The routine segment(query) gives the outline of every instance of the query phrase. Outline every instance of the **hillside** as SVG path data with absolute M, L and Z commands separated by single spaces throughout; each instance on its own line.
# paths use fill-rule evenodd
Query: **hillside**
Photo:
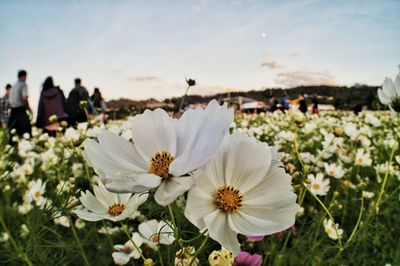
M 357 86 L 348 87 L 344 86 L 304 86 L 287 89 L 277 88 L 267 88 L 260 90 L 242 91 L 226 93 L 222 93 L 206 96 L 191 94 L 195 92 L 195 87 L 190 91 L 184 102 L 184 106 L 191 104 L 206 103 L 213 99 L 223 99 L 240 96 L 256 99 L 267 103 L 270 98 L 274 95 L 279 101 L 284 95 L 288 95 L 290 99 L 295 99 L 302 92 L 310 98 L 317 94 L 320 103 L 333 104 L 336 109 L 349 110 L 360 104 L 364 105 L 371 109 L 375 109 L 379 107 L 376 95 L 377 93 L 378 86 L 357 85 Z M 171 104 L 177 109 L 181 100 L 181 97 L 176 97 L 163 100 L 163 104 L 167 104 L 163 107 L 162 103 L 152 98 L 147 100 L 137 101 L 123 98 L 121 99 L 109 101 L 107 104 L 108 107 L 115 110 L 122 109 L 135 109 L 140 112 L 144 109 L 147 108 L 153 109 L 152 106 L 162 107 L 169 109 L 175 109 Z

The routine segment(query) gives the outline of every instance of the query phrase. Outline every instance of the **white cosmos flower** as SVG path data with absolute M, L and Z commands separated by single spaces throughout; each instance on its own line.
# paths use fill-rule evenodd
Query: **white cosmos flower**
M 383 83 L 382 88 L 378 90 L 378 97 L 382 104 L 389 106 L 390 109 L 397 112 L 400 112 L 400 72 L 399 72 L 394 81 L 390 78 L 386 78 Z
M 58 217 L 54 218 L 54 223 L 57 224 L 61 225 L 68 228 L 69 226 L 70 228 L 70 222 L 68 218 L 69 217 L 63 216 Z
M 240 245 L 236 234 L 242 234 L 248 236 L 254 236 L 267 235 L 282 231 L 292 226 L 295 221 L 295 215 L 299 208 L 296 202 L 296 195 L 292 192 L 291 177 L 284 170 L 281 163 L 277 159 L 277 153 L 270 147 L 262 143 L 258 143 L 253 139 L 235 132 L 229 139 L 225 145 L 221 147 L 213 159 L 206 165 L 206 169 L 198 178 L 194 187 L 189 191 L 184 215 L 197 227 L 201 230 L 208 229 L 209 236 L 218 242 L 225 248 L 233 252 L 234 256 L 238 255 L 240 251 Z
M 163 221 L 158 221 L 154 219 L 142 223 L 138 226 L 138 230 L 143 238 L 145 243 L 150 247 L 157 250 L 159 244 L 168 245 L 172 244 L 175 240 L 173 229 L 170 225 Z
M 118 194 L 107 191 L 103 184 L 99 182 L 98 186 L 94 186 L 94 195 L 89 191 L 84 192 L 82 191 L 79 199 L 84 208 L 82 209 L 79 208 L 72 211 L 81 219 L 88 221 L 97 221 L 105 219 L 116 222 L 128 218 L 134 214 L 139 206 L 145 202 L 148 197 L 147 193 L 134 194 L 128 193 L 122 194 Z
M 366 152 L 361 148 L 359 150 L 358 148 L 355 158 L 355 165 L 366 166 L 370 166 L 372 163 L 372 159 L 370 158 L 370 154 Z
M 336 240 L 339 238 L 341 238 L 344 230 L 339 228 L 339 224 L 335 224 L 336 226 L 336 231 L 331 220 L 329 219 L 324 219 L 323 223 L 325 231 L 331 239 Z
M 32 203 L 34 201 L 38 207 L 44 204 L 46 200 L 43 196 L 46 190 L 46 183 L 45 183 L 40 179 L 39 179 L 35 181 L 30 181 L 28 185 L 29 190 L 25 193 L 24 197 L 24 201 L 28 203 Z
M 139 192 L 158 187 L 154 197 L 158 203 L 165 206 L 171 203 L 191 187 L 193 183 L 193 177 L 186 175 L 205 164 L 210 157 L 214 154 L 227 134 L 233 119 L 233 109 L 228 109 L 225 105 L 221 106 L 214 100 L 209 103 L 206 109 L 188 109 L 179 120 L 173 119 L 163 109 L 157 109 L 153 111 L 146 110 L 143 114 L 135 116 L 132 120 L 132 137 L 134 144 L 108 131 L 101 132 L 98 137 L 99 142 L 87 138 L 84 144 L 86 158 L 109 190 L 115 192 Z
M 309 174 L 307 177 L 310 181 L 309 187 L 312 193 L 316 195 L 322 195 L 320 196 L 326 195 L 330 188 L 329 183 L 330 185 L 330 180 L 328 179 L 324 179 L 324 175 L 322 173 L 318 173 L 315 177 L 313 174 Z
M 342 166 L 334 164 L 330 164 L 324 163 L 324 167 L 326 172 L 328 175 L 333 177 L 337 179 L 339 179 L 343 177 L 345 173 L 345 172 L 342 167 Z
M 112 253 L 112 256 L 116 265 L 123 265 L 127 264 L 130 260 L 131 258 L 138 259 L 141 257 L 141 250 L 139 250 L 135 247 L 141 248 L 140 247 L 143 243 L 143 239 L 139 234 L 135 232 L 132 236 L 132 239 L 127 241 L 124 245 L 114 245 L 114 249 L 118 251 Z M 131 242 L 134 241 L 135 245 Z
M 66 141 L 70 141 L 74 142 L 79 140 L 80 136 L 80 132 L 75 129 L 71 127 L 70 127 L 67 129 L 66 130 L 64 134 L 64 138 L 62 138 Z

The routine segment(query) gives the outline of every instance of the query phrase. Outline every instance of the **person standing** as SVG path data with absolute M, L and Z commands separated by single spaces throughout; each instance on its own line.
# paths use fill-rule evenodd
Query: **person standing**
M 97 110 L 100 110 L 102 115 L 102 122 L 104 123 L 108 122 L 106 120 L 106 114 L 107 108 L 105 102 L 99 89 L 97 88 L 95 88 L 93 93 L 90 99 L 93 106 L 93 112 L 96 116 L 97 112 Z
M 11 109 L 10 115 L 8 123 L 9 130 L 15 129 L 17 134 L 21 136 L 25 133 L 31 134 L 31 125 L 30 120 L 28 116 L 27 111 L 32 115 L 32 111 L 29 104 L 28 97 L 28 90 L 26 82 L 27 76 L 27 72 L 24 70 L 20 70 L 18 73 L 18 80 L 16 84 L 12 87 L 10 92 L 9 101 Z
M 302 92 L 299 97 L 299 110 L 303 113 L 305 114 L 307 112 L 308 108 L 306 100 L 303 92 Z
M 40 96 L 37 116 L 36 125 L 39 128 L 44 128 L 44 133 L 48 133 L 49 136 L 55 136 L 57 131 L 60 126 L 60 122 L 67 120 L 68 116 L 65 110 L 65 97 L 63 91 L 58 87 L 54 86 L 52 77 L 48 77 L 43 84 L 43 88 Z
M 12 86 L 9 84 L 7 84 L 5 90 L 5 95 L 1 98 L 0 99 L 0 127 L 2 128 L 6 128 L 8 123 L 9 116 L 10 110 L 9 99 L 10 91 Z
M 89 94 L 86 88 L 81 85 L 81 79 L 77 78 L 75 80 L 75 86 L 69 94 L 67 102 L 68 108 L 69 119 L 70 125 L 74 126 L 78 123 L 83 122 L 87 122 L 88 116 L 91 112 L 89 102 Z
M 312 113 L 315 114 L 319 114 L 319 108 L 318 103 L 319 105 L 318 100 L 318 96 L 315 94 L 312 100 L 313 107 L 312 108 Z
M 285 94 L 282 99 L 281 103 L 282 107 L 282 111 L 285 112 L 285 110 L 289 110 L 290 106 L 289 105 L 289 99 L 286 93 Z

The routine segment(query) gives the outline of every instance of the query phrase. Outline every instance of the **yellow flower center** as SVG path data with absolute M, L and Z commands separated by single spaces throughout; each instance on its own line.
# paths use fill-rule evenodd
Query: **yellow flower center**
M 40 197 L 41 195 L 40 191 L 36 191 L 35 193 L 34 191 L 34 197 Z
M 152 158 L 150 162 L 150 167 L 149 172 L 162 178 L 163 179 L 167 179 L 169 176 L 169 167 L 172 162 L 173 162 L 174 158 L 171 154 L 165 151 L 161 151 L 163 152 L 157 152 Z
M 317 190 L 320 189 L 320 185 L 316 183 L 317 184 L 313 184 L 313 188 Z
M 215 201 L 219 209 L 220 209 L 226 212 L 232 212 L 236 210 L 242 206 L 243 197 L 240 193 L 240 191 L 231 186 L 224 186 L 218 190 L 215 197 Z
M 125 207 L 123 204 L 115 204 L 111 206 L 110 205 L 108 212 L 111 216 L 118 216 L 124 211 Z
M 159 242 L 160 241 L 160 237 L 157 233 L 155 236 L 154 234 L 151 238 L 151 241 L 155 242 Z
M 124 245 L 123 251 L 126 253 L 128 253 L 128 254 L 132 252 L 132 250 L 130 246 L 128 245 Z
M 330 170 L 329 173 L 330 176 L 334 176 L 335 175 L 335 171 L 334 170 Z

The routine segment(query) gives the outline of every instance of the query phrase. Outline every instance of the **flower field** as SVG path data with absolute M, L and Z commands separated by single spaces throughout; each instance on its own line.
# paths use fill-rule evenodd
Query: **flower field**
M 119 182 L 132 171 L 147 171 L 146 153 L 133 141 L 143 162 L 137 159 L 137 167 L 113 161 L 117 158 L 129 158 L 127 143 L 143 137 L 134 125 L 140 125 L 134 116 L 123 121 L 113 121 L 105 126 L 95 121 L 78 125 L 78 129 L 68 128 L 55 139 L 33 129 L 33 136 L 24 138 L 13 137 L 16 145 L 10 146 L 4 132 L 0 132 L 0 264 L 11 265 L 125 265 L 398 265 L 400 258 L 400 244 L 397 234 L 400 230 L 400 153 L 399 148 L 400 118 L 389 111 L 353 113 L 336 111 L 312 115 L 291 111 L 287 113 L 236 114 L 229 130 L 231 145 L 213 155 L 213 162 L 201 167 L 205 160 L 190 158 L 190 164 L 183 160 L 193 155 L 180 152 L 178 143 L 175 154 L 151 152 L 150 176 L 142 183 Z M 261 226 L 244 227 L 245 222 L 232 215 L 225 224 L 218 217 L 201 216 L 209 208 L 201 202 L 211 195 L 219 209 L 230 214 L 244 207 L 256 193 L 257 188 L 266 188 L 257 192 L 280 197 L 275 203 L 252 213 L 254 224 L 260 223 L 264 216 L 270 219 L 270 231 L 261 230 Z M 216 161 L 223 161 L 226 176 L 251 173 L 231 182 L 242 188 L 241 192 L 228 184 L 224 188 L 213 187 L 213 178 L 220 178 Z M 206 139 L 211 143 L 222 141 L 223 135 Z M 224 231 L 226 237 L 216 230 L 229 226 L 232 231 Z M 193 185 L 183 173 L 196 177 Z M 169 141 L 173 133 L 161 132 Z M 267 184 L 264 179 L 270 177 L 275 183 Z M 168 168 L 172 161 L 177 162 L 174 167 Z M 95 157 L 102 153 L 107 154 L 100 158 Z M 269 162 L 261 161 L 265 155 Z M 295 214 L 295 224 L 290 222 Z M 178 186 L 170 188 L 174 181 Z

